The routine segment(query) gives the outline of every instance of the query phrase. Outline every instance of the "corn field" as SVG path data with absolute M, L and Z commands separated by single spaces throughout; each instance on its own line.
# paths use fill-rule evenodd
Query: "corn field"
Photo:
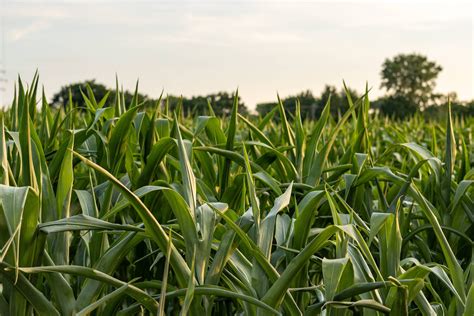
M 12 106 L 1 113 L 0 160 L 0 315 L 400 315 L 474 315 L 473 259 L 474 211 L 474 119 L 447 116 L 445 121 L 427 121 L 417 116 L 403 122 L 371 115 L 368 94 L 356 100 L 347 95 L 351 109 L 335 118 L 330 114 L 330 100 L 317 121 L 302 121 L 298 103 L 294 114 L 286 111 L 281 102 L 265 117 L 255 118 L 239 115 L 237 101 L 228 117 L 216 117 L 210 103 L 207 116 L 184 117 L 180 108 L 171 112 L 163 101 L 150 105 L 135 97 L 126 105 L 118 86 L 114 106 L 105 107 L 107 97 L 97 101 L 90 89 L 82 92 L 86 107 L 51 108 L 39 90 L 37 74 L 28 86 L 19 80 Z

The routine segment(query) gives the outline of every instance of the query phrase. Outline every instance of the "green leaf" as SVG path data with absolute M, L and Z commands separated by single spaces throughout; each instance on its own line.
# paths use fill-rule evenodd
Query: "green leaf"
M 125 284 L 108 294 L 104 296 L 95 302 L 89 305 L 80 311 L 76 313 L 76 316 L 84 316 L 88 315 L 92 312 L 97 309 L 102 305 L 105 305 L 108 301 L 118 297 L 125 293 L 128 287 L 128 284 Z
M 353 276 L 353 271 L 352 266 L 348 258 L 332 259 L 328 259 L 324 258 L 322 261 L 322 269 L 326 293 L 326 301 L 332 301 L 336 293 L 341 291 L 350 286 L 351 286 L 354 281 Z
M 9 245 L 6 249 L 2 249 L 1 258 L 15 267 L 16 277 L 18 277 L 18 267 L 32 265 L 35 261 L 38 255 L 35 248 L 37 239 L 36 226 L 39 220 L 40 210 L 39 199 L 34 190 L 29 187 L 11 187 L 0 185 L 0 243 L 4 245 Z
M 333 234 L 334 235 L 338 230 L 338 228 L 334 226 L 328 226 L 323 230 L 312 240 L 305 247 L 288 265 L 285 270 L 267 292 L 262 299 L 262 301 L 271 306 L 276 307 L 281 303 L 281 300 L 288 289 L 294 276 L 299 272 L 301 268 L 314 253 L 323 247 Z
M 176 128 L 177 133 L 178 147 L 179 159 L 181 172 L 184 189 L 184 197 L 187 203 L 193 218 L 195 217 L 196 201 L 197 196 L 196 187 L 196 179 L 191 165 L 191 161 L 189 156 L 192 152 L 192 150 L 189 151 L 189 155 L 185 147 L 179 128 Z M 175 124 L 178 124 L 176 116 L 175 118 Z
M 114 167 L 120 159 L 116 159 L 122 157 L 126 144 L 125 140 L 130 130 L 131 124 L 140 106 L 136 106 L 131 108 L 119 118 L 115 126 L 112 131 L 109 142 L 109 152 L 112 156 L 109 156 L 109 166 Z
M 337 301 L 330 301 L 326 302 L 325 306 L 328 306 L 336 308 L 348 308 L 352 309 L 356 307 L 359 308 L 365 308 L 374 310 L 385 314 L 389 314 L 391 311 L 391 309 L 382 304 L 379 303 L 373 300 L 360 300 L 358 301 L 353 302 Z
M 471 284 L 467 297 L 466 303 L 466 307 L 464 311 L 463 316 L 467 316 L 472 315 L 474 314 L 474 284 Z
M 95 230 L 130 231 L 136 231 L 143 232 L 144 229 L 131 225 L 119 224 L 110 223 L 84 214 L 77 215 L 66 218 L 59 220 L 53 222 L 43 223 L 38 226 L 41 231 L 48 234 L 53 233 L 69 231 L 86 230 Z
M 168 244 L 168 238 L 164 230 L 150 211 L 140 199 L 117 179 L 105 169 L 84 157 L 76 153 L 73 153 L 78 157 L 87 165 L 103 175 L 111 181 L 117 188 L 130 202 L 141 218 L 145 225 L 145 230 L 157 244 L 164 253 L 166 251 Z M 171 264 L 176 274 L 178 282 L 181 286 L 185 286 L 189 277 L 191 277 L 191 272 L 186 264 L 184 260 L 178 252 L 176 248 L 173 247 L 171 255 Z
M 1 184 L 8 185 L 9 185 L 9 164 L 7 154 L 8 154 L 6 145 L 5 130 L 4 122 L 4 118 L 2 115 L 0 123 L 1 134 L 0 137 L 0 161 L 1 165 L 0 174 L 0 178 Z
M 47 273 L 56 272 L 81 276 L 88 278 L 95 279 L 115 287 L 120 287 L 127 285 L 124 292 L 142 304 L 152 313 L 158 313 L 158 303 L 148 294 L 142 290 L 132 285 L 112 277 L 100 271 L 86 267 L 70 265 L 58 265 L 56 266 L 30 267 L 21 268 L 21 271 L 25 273 Z
M 215 286 L 203 285 L 205 286 L 196 286 L 194 290 L 194 295 L 211 295 L 221 297 L 227 297 L 235 299 L 239 299 L 252 304 L 265 310 L 266 311 L 276 315 L 282 315 L 279 311 L 264 303 L 260 300 L 256 298 L 246 295 L 227 290 L 221 287 Z M 175 291 L 169 292 L 165 295 L 169 298 L 172 298 L 178 296 L 183 296 L 187 294 L 187 289 L 181 289 Z
M 25 298 L 33 307 L 37 311 L 39 315 L 60 315 L 58 311 L 50 301 L 35 286 L 29 282 L 27 278 L 21 273 L 17 275 L 10 266 L 0 261 L 0 273 L 3 277 L 4 282 L 5 281 L 15 288 L 15 290 L 19 292 L 21 296 Z M 20 302 L 13 301 L 15 302 L 10 301 L 11 305 L 10 304 L 11 311 L 20 310 L 19 307 L 14 305 Z
M 227 128 L 226 143 L 225 150 L 232 152 L 234 148 L 235 136 L 237 125 L 239 97 L 238 95 L 238 91 L 237 89 L 235 95 L 228 130 Z M 227 156 L 224 161 L 222 172 L 220 175 L 220 189 L 221 195 L 223 195 L 228 185 L 229 180 L 230 176 L 230 167 L 231 161 Z

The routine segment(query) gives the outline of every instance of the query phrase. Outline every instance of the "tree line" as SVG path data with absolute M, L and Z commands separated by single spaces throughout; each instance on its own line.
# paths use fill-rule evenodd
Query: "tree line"
M 163 108 L 167 107 L 169 111 L 179 110 L 184 116 L 201 115 L 209 112 L 210 106 L 216 116 L 224 116 L 231 112 L 233 104 L 236 100 L 236 93 L 220 92 L 210 94 L 203 96 L 195 96 L 188 98 L 182 96 L 168 95 L 156 99 L 144 94 L 137 92 L 138 100 L 146 105 L 155 105 L 158 101 Z M 67 85 L 62 87 L 59 92 L 55 93 L 52 98 L 51 104 L 56 107 L 62 107 L 66 108 L 70 103 L 75 107 L 86 109 L 87 107 L 84 102 L 84 95 L 93 96 L 98 100 L 104 100 L 106 106 L 113 106 L 116 101 L 118 88 L 114 90 L 109 90 L 104 84 L 98 83 L 93 79 Z M 123 91 L 123 102 L 130 104 L 134 96 L 134 92 L 128 91 Z M 240 96 L 237 96 L 237 102 L 239 102 L 239 111 L 243 114 L 248 114 L 247 108 Z M 86 93 L 89 88 L 94 93 Z
M 371 102 L 371 108 L 383 115 L 398 118 L 402 118 L 413 115 L 418 112 L 430 117 L 443 116 L 445 106 L 450 102 L 454 114 L 466 116 L 474 114 L 474 100 L 468 101 L 460 101 L 454 92 L 447 95 L 436 93 L 436 80 L 442 69 L 440 65 L 424 56 L 416 53 L 396 55 L 392 58 L 387 58 L 382 65 L 381 76 L 381 88 L 385 90 L 385 95 Z M 165 107 L 172 111 L 177 110 L 186 116 L 209 114 L 212 110 L 216 116 L 225 116 L 230 112 L 235 101 L 239 102 L 239 111 L 243 114 L 249 114 L 247 106 L 235 92 L 219 92 L 206 95 L 194 96 L 189 98 L 170 95 L 155 99 L 143 94 L 138 94 L 139 100 L 148 104 L 159 102 Z M 294 113 L 297 101 L 300 103 L 302 119 L 317 119 L 329 98 L 331 98 L 331 110 L 334 117 L 343 113 L 350 107 L 350 100 L 355 101 L 364 94 L 347 87 L 338 90 L 335 86 L 327 85 L 319 95 L 314 95 L 311 90 L 303 91 L 295 95 L 285 97 L 279 100 L 287 110 Z M 115 104 L 116 96 L 116 91 L 110 90 L 104 85 L 93 80 L 75 83 L 64 86 L 52 97 L 52 106 L 65 107 L 71 102 L 73 106 L 86 108 L 83 95 L 87 89 L 91 89 L 97 99 L 102 99 L 109 105 Z M 270 112 L 275 106 L 276 102 L 257 103 L 256 110 L 259 115 L 263 116 Z M 124 90 L 124 102 L 131 102 L 134 93 Z

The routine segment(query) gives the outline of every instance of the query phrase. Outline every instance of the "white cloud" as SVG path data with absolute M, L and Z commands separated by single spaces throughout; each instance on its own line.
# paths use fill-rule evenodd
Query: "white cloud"
M 2 11 L 2 18 L 6 20 L 7 40 L 12 41 L 17 41 L 26 39 L 35 33 L 39 33 L 48 29 L 53 25 L 55 21 L 65 19 L 71 16 L 69 11 L 60 7 L 48 5 L 27 5 L 23 3 L 8 2 L 3 4 Z
M 37 20 L 23 27 L 15 28 L 11 30 L 8 31 L 7 36 L 8 40 L 15 41 L 23 40 L 27 38 L 35 33 L 43 31 L 47 29 L 51 26 L 51 23 L 45 20 Z
M 61 19 L 65 18 L 70 17 L 70 12 L 64 8 L 60 6 L 45 5 L 27 5 L 24 3 L 12 3 L 8 2 L 2 9 L 3 13 L 2 16 L 9 18 L 34 18 L 57 19 Z

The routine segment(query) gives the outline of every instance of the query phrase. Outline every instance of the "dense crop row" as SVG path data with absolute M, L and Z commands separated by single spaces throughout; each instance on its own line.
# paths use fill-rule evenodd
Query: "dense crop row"
M 0 203 L 0 315 L 40 314 L 45 315 L 111 315 L 115 314 L 266 315 L 274 314 L 379 315 L 385 314 L 474 315 L 473 215 L 473 120 L 447 118 L 447 122 L 426 122 L 416 117 L 401 123 L 370 116 L 368 96 L 349 101 L 351 109 L 336 120 L 330 114 L 330 101 L 317 122 L 302 122 L 298 105 L 295 113 L 286 113 L 281 103 L 264 118 L 252 119 L 239 115 L 236 104 L 228 118 L 215 117 L 210 104 L 208 116 L 189 118 L 178 113 L 168 113 L 166 105 L 144 106 L 136 96 L 130 104 L 124 104 L 119 92 L 113 107 L 103 107 L 105 100 L 96 100 L 90 92 L 84 91 L 86 110 L 70 106 L 65 110 L 51 110 L 44 97 L 37 106 L 37 76 L 27 90 L 20 81 L 12 107 L 3 113 L 0 129 Z

